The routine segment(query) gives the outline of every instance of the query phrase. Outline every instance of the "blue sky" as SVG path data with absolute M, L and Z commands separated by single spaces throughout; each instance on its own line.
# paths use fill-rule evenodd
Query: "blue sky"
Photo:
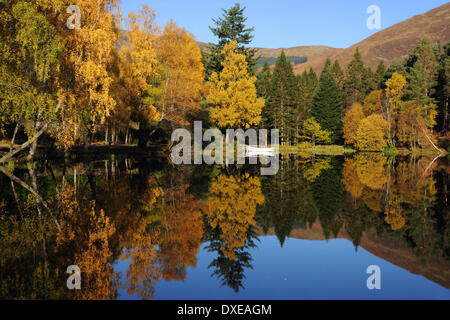
M 328 0 L 248 0 L 238 2 L 246 7 L 247 25 L 255 27 L 254 38 L 252 46 L 259 47 L 275 48 L 305 45 L 324 45 L 341 48 L 346 48 L 362 40 L 376 32 L 378 30 L 369 30 L 366 26 L 366 21 L 369 16 L 366 12 L 367 6 L 376 5 L 381 8 L 381 28 L 383 29 L 416 15 L 423 13 L 446 3 L 448 1 L 440 0 L 345 0 L 340 1 Z M 221 8 L 231 8 L 237 0 L 188 0 L 122 0 L 122 7 L 125 14 L 131 11 L 137 12 L 144 3 L 157 12 L 157 24 L 162 27 L 171 19 L 195 35 L 198 41 L 209 42 L 216 42 L 208 26 L 212 25 L 212 18 L 216 18 L 221 15 Z
M 214 270 L 208 267 L 216 257 L 217 253 L 208 252 L 204 243 L 197 256 L 198 261 L 195 269 L 188 266 L 185 281 L 159 281 L 155 287 L 156 299 L 186 300 L 197 299 L 215 300 L 228 299 L 262 300 L 269 299 L 305 300 L 312 299 L 354 299 L 361 300 L 384 299 L 402 299 L 406 300 L 425 299 L 450 300 L 450 291 L 420 275 L 414 274 L 376 256 L 360 247 L 356 252 L 354 246 L 350 241 L 343 239 L 332 239 L 328 241 L 316 241 L 288 238 L 281 249 L 279 241 L 275 236 L 261 237 L 256 242 L 257 247 L 249 250 L 252 260 L 253 269 L 245 269 L 244 289 L 237 294 L 227 286 L 221 287 L 220 281 L 212 275 Z M 366 285 L 369 275 L 366 271 L 369 265 L 378 265 L 381 270 L 381 290 L 368 290 Z M 115 265 L 115 272 L 121 272 L 122 282 L 131 260 L 118 261 Z M 119 299 L 138 299 L 138 296 L 129 296 L 125 289 L 119 289 Z

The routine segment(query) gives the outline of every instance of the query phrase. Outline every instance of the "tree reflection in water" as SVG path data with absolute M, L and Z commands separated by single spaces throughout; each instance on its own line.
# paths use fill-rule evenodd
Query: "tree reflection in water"
M 77 163 L 63 162 L 57 165 L 51 161 L 18 166 L 1 167 L 0 176 L 0 299 L 115 299 L 120 289 L 125 289 L 127 294 L 143 299 L 152 299 L 157 295 L 156 288 L 159 281 L 185 281 L 188 267 L 195 268 L 202 242 L 215 257 L 209 264 L 211 275 L 236 292 L 245 289 L 245 272 L 254 267 L 250 249 L 257 247 L 258 236 L 275 233 L 282 245 L 294 230 L 313 228 L 319 223 L 324 238 L 343 237 L 350 239 L 357 249 L 369 231 L 399 242 L 409 247 L 420 263 L 425 265 L 435 258 L 448 266 L 450 247 L 449 217 L 447 208 L 448 160 L 436 160 L 428 157 L 388 159 L 379 154 L 371 153 L 347 157 L 323 158 L 310 155 L 282 156 L 278 175 L 271 177 L 259 177 L 257 167 L 214 167 L 198 166 L 170 167 L 163 159 L 146 162 L 121 157 Z M 82 269 L 83 290 L 69 291 L 66 287 L 66 267 L 76 264 Z M 124 274 L 118 274 L 113 264 L 121 260 L 130 262 Z

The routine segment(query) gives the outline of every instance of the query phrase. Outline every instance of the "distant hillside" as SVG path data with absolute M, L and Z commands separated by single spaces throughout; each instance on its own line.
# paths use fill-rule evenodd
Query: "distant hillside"
M 263 67 L 266 62 L 270 65 L 269 66 L 275 65 L 277 60 L 279 60 L 275 57 L 261 57 L 263 56 L 259 57 L 256 67 Z M 294 65 L 295 65 L 308 62 L 308 58 L 305 56 L 300 57 L 296 56 L 287 56 L 286 59 L 292 63 Z
M 277 58 L 283 49 L 287 57 L 307 57 L 307 62 L 295 65 L 294 68 L 295 73 L 300 74 L 306 69 L 313 68 L 316 72 L 320 73 L 323 68 L 326 58 L 329 57 L 333 60 L 338 59 L 342 67 L 345 68 L 352 58 L 356 48 L 358 48 L 366 65 L 375 68 L 382 60 L 387 67 L 391 62 L 401 60 L 409 54 L 421 41 L 424 37 L 428 37 L 433 44 L 440 40 L 443 45 L 450 40 L 450 2 L 423 14 L 415 16 L 402 22 L 376 33 L 362 41 L 346 49 L 340 49 L 324 46 L 301 46 L 289 48 L 279 48 L 275 49 L 263 48 L 257 48 L 257 55 L 266 58 Z M 199 47 L 205 51 L 207 44 L 199 41 Z
M 333 54 L 343 49 L 338 49 L 330 47 L 324 46 L 297 46 L 299 47 L 270 49 L 271 48 L 257 48 L 257 55 L 260 55 L 262 57 L 272 57 L 276 58 L 280 55 L 283 50 L 286 56 L 295 56 L 299 57 L 306 56 L 310 60 L 319 57 Z
M 327 55 L 329 55 L 344 49 L 338 49 L 330 47 L 324 46 L 297 46 L 299 47 L 285 48 L 278 48 L 274 49 L 268 48 L 257 48 L 257 56 L 260 56 L 264 58 L 278 58 L 283 49 L 286 56 L 295 57 L 307 57 L 308 60 Z M 203 42 L 198 42 L 199 48 L 207 52 L 208 50 L 207 48 L 208 44 Z
M 384 61 L 385 65 L 389 65 L 393 61 L 397 61 L 401 60 L 411 52 L 421 41 L 426 36 L 433 44 L 440 40 L 442 44 L 450 42 L 450 2 L 423 14 L 415 16 L 402 22 L 376 33 L 362 41 L 344 50 L 338 50 L 313 58 L 308 56 L 308 62 L 303 64 L 297 65 L 294 69 L 296 73 L 300 73 L 304 70 L 312 67 L 316 72 L 320 72 L 323 68 L 326 58 L 329 57 L 333 60 L 338 59 L 342 67 L 345 67 L 351 60 L 356 49 L 359 48 L 363 61 L 372 68 L 376 68 L 380 61 Z

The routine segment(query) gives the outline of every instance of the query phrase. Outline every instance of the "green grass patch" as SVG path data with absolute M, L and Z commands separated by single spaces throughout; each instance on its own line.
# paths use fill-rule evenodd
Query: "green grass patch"
M 302 144 L 298 146 L 279 146 L 280 153 L 298 153 L 302 152 L 305 153 L 309 153 L 319 155 L 342 155 L 357 152 L 353 149 L 348 147 L 337 145 L 319 145 L 313 146 L 305 144 Z

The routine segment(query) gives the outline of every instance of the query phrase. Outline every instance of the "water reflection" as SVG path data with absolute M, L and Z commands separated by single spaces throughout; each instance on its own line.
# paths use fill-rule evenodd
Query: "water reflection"
M 255 267 L 251 251 L 259 246 L 264 250 L 259 241 L 265 235 L 277 235 L 281 248 L 288 237 L 313 240 L 344 238 L 401 267 L 422 275 L 446 288 L 450 287 L 449 271 L 450 235 L 447 201 L 448 164 L 446 159 L 435 161 L 432 157 L 388 159 L 376 153 L 356 155 L 350 158 L 337 157 L 329 158 L 302 155 L 282 157 L 278 175 L 260 177 L 258 168 L 251 166 L 226 167 L 196 166 L 172 167 L 163 159 L 147 160 L 113 156 L 96 161 L 51 161 L 23 166 L 1 168 L 0 179 L 0 299 L 116 299 L 124 289 L 127 295 L 143 299 L 156 298 L 159 281 L 185 281 L 190 268 L 196 268 L 201 247 L 214 257 L 209 263 L 207 277 L 213 277 L 223 286 L 231 288 L 235 293 L 245 290 L 246 273 Z M 66 267 L 77 264 L 82 271 L 83 290 L 69 291 L 66 287 Z M 120 261 L 127 267 L 119 271 L 115 266 Z

